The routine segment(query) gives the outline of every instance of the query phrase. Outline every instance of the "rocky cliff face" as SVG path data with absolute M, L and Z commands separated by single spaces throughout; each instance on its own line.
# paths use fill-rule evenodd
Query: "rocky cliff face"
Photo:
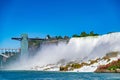
M 69 41 L 69 39 L 49 39 L 47 40 L 42 41 L 40 40 L 29 41 L 29 54 L 32 56 L 37 55 L 34 53 L 36 53 L 44 46 L 54 45 L 58 45 L 59 43 L 63 43 L 67 44 Z

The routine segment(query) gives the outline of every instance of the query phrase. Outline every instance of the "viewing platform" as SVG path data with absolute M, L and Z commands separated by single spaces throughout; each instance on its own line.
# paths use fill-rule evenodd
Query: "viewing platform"
M 0 56 L 8 58 L 9 57 L 14 55 L 18 53 L 20 53 L 20 49 L 10 48 L 0 48 Z

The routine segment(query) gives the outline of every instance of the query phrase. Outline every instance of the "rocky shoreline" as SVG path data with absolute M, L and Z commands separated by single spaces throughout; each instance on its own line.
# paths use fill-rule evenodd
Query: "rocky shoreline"
M 111 63 L 104 65 L 102 65 L 98 66 L 98 68 L 94 71 L 97 72 L 110 73 L 110 72 L 113 73 L 120 73 L 120 59 L 119 59 L 115 61 L 112 61 Z

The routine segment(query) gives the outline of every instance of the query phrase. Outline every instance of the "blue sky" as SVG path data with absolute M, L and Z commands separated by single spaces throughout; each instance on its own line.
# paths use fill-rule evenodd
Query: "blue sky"
M 88 32 L 93 31 L 97 33 L 102 34 L 109 32 L 119 32 L 120 30 L 120 0 L 0 0 L 0 48 L 4 47 L 9 48 L 16 48 L 20 47 L 20 42 L 11 40 L 11 37 L 18 37 L 23 33 L 28 33 L 30 37 L 44 37 L 48 34 L 52 35 L 53 36 L 58 35 L 62 35 L 62 36 L 66 35 L 70 36 L 74 34 L 80 34 L 81 31 L 85 31 Z

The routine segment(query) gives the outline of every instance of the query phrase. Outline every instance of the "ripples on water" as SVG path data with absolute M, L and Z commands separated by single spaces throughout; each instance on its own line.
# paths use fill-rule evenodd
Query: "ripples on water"
M 0 80 L 120 80 L 120 73 L 81 73 L 79 72 L 80 73 L 75 72 L 77 73 L 69 72 L 52 72 L 38 71 L 0 71 Z

